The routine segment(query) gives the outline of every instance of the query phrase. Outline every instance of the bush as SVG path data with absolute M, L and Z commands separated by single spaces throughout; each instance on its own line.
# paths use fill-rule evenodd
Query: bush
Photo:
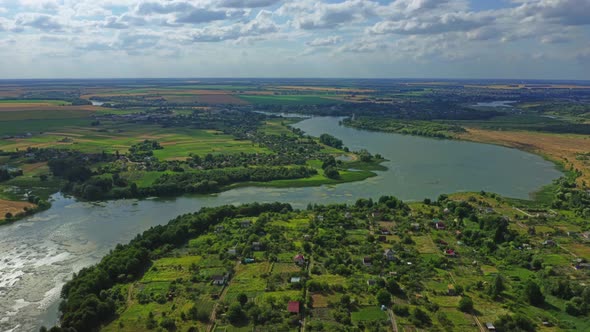
M 473 302 L 471 298 L 466 296 L 463 296 L 460 301 L 458 305 L 458 309 L 463 312 L 471 312 L 473 309 Z
M 409 316 L 410 312 L 409 311 L 409 307 L 404 305 L 394 305 L 392 309 L 395 314 L 399 316 L 405 317 Z
M 532 281 L 528 281 L 525 287 L 525 297 L 527 301 L 531 304 L 535 306 L 540 306 L 544 304 L 545 300 L 545 298 L 541 291 L 540 287 L 534 282 Z
M 432 325 L 431 324 L 431 320 L 427 313 L 419 308 L 415 308 L 412 313 L 412 315 L 410 319 L 412 323 L 419 327 Z
M 506 315 L 500 316 L 499 320 L 497 320 L 494 324 L 497 330 L 500 331 L 523 332 L 535 332 L 535 326 L 533 322 L 527 318 L 518 314 L 513 316 Z

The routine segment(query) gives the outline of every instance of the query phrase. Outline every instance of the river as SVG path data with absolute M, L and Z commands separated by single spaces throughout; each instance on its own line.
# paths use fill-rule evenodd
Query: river
M 340 138 L 353 150 L 365 148 L 374 153 L 379 153 L 389 160 L 385 164 L 389 169 L 365 181 L 329 186 L 302 188 L 238 188 L 215 195 L 197 196 L 185 196 L 173 199 L 123 200 L 95 203 L 79 202 L 56 193 L 50 209 L 20 221 L 0 228 L 0 331 L 37 331 L 40 325 L 50 326 L 56 322 L 60 288 L 73 273 L 96 262 L 118 243 L 126 243 L 138 233 L 152 226 L 164 223 L 180 214 L 195 211 L 202 207 L 251 202 L 288 202 L 301 209 L 309 202 L 321 203 L 342 202 L 350 203 L 361 197 L 378 197 L 385 194 L 394 195 L 405 200 L 420 200 L 426 197 L 435 198 L 442 193 L 485 190 L 516 198 L 528 198 L 529 194 L 561 175 L 552 164 L 535 155 L 512 149 L 491 145 L 365 131 L 339 126 L 337 117 L 314 117 L 293 125 L 314 136 L 328 133 Z

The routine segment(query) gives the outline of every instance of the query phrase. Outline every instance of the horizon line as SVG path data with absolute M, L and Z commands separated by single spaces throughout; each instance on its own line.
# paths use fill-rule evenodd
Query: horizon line
M 61 80 L 65 81 L 88 80 L 204 80 L 208 79 L 223 80 L 223 79 L 246 80 L 308 80 L 404 80 L 425 81 L 429 80 L 450 81 L 532 81 L 565 82 L 585 82 L 590 83 L 590 79 L 549 78 L 512 78 L 490 77 L 475 78 L 457 77 L 344 77 L 277 77 L 258 77 L 254 76 L 250 77 L 239 77 L 226 76 L 210 77 L 204 76 L 200 77 L 196 76 L 194 77 L 64 77 L 42 78 L 0 78 L 0 82 L 11 81 L 56 81 Z

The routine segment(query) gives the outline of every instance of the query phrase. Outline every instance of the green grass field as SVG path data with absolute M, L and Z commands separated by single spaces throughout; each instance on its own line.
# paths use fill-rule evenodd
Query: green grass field
M 9 135 L 17 135 L 29 132 L 33 134 L 38 134 L 42 132 L 57 130 L 64 128 L 76 126 L 89 126 L 92 120 L 85 118 L 52 119 L 17 120 L 19 121 L 3 121 L 0 115 L 0 136 Z M 12 141 L 5 140 L 0 140 L 0 148 L 1 150 L 3 145 L 7 145 Z
M 332 104 L 343 103 L 344 101 L 336 99 L 330 99 L 331 96 L 311 95 L 239 95 L 240 98 L 249 102 L 253 104 L 264 105 L 303 105 L 326 104 Z
M 71 103 L 66 101 L 60 100 L 53 100 L 31 99 L 0 99 L 0 108 L 5 106 L 1 105 L 4 104 L 31 104 L 36 105 L 41 104 L 45 105 L 60 106 L 70 105 Z
M 41 119 L 45 120 L 52 119 L 66 119 L 87 118 L 94 112 L 90 110 L 76 109 L 64 109 L 62 110 L 25 110 L 5 112 L 0 112 L 0 121 L 4 121 L 33 120 Z
M 357 311 L 351 313 L 351 320 L 356 323 L 362 321 L 373 321 L 384 320 L 388 319 L 387 314 L 378 307 L 374 306 L 366 307 L 362 308 Z
M 249 141 L 235 139 L 231 136 L 222 134 L 216 131 L 185 128 L 164 128 L 153 125 L 146 125 L 139 128 L 132 124 L 106 124 L 95 127 L 89 126 L 89 120 L 73 119 L 55 120 L 53 124 L 48 120 L 27 125 L 17 120 L 22 129 L 16 132 L 32 132 L 34 137 L 19 139 L 8 139 L 0 141 L 0 149 L 7 151 L 12 151 L 29 147 L 56 147 L 76 150 L 89 153 L 99 153 L 103 151 L 113 153 L 118 150 L 123 154 L 132 145 L 147 139 L 156 139 L 165 149 L 155 151 L 154 155 L 161 159 L 187 158 L 191 153 L 199 155 L 227 153 L 271 153 L 266 149 L 258 146 Z M 41 130 L 42 123 L 48 123 L 43 134 L 38 134 L 37 130 Z M 66 137 L 70 138 L 68 142 L 59 142 Z M 5 123 L 0 122 L 0 132 L 4 133 L 1 126 Z M 87 126 L 79 126 L 85 122 L 87 122 Z M 4 124 L 9 126 L 13 121 Z

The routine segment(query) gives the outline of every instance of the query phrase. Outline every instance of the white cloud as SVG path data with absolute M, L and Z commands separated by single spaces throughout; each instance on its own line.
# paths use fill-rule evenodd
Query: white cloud
M 325 68 L 345 73 L 353 66 L 364 73 L 373 72 L 377 75 L 384 75 L 395 66 L 402 71 L 418 63 L 420 68 L 439 68 L 433 64 L 480 61 L 484 69 L 498 62 L 510 65 L 516 61 L 534 60 L 540 72 L 545 72 L 556 63 L 568 63 L 574 76 L 590 76 L 588 63 L 590 38 L 590 0 L 505 0 L 499 9 L 475 10 L 471 0 L 174 0 L 0 0 L 0 39 L 5 46 L 10 41 L 10 47 L 0 48 L 0 59 L 11 59 L 15 63 L 22 64 L 21 71 L 49 72 L 48 65 L 52 58 L 84 60 L 92 68 L 102 66 L 106 73 L 116 73 L 127 67 L 114 67 L 114 62 L 135 65 L 134 56 L 166 73 L 167 68 L 176 68 L 178 73 L 185 73 L 179 66 L 189 66 L 194 62 L 207 63 L 207 70 L 220 70 L 231 74 L 227 63 L 241 64 L 246 58 L 263 68 L 271 59 L 278 70 L 275 74 L 292 73 L 303 75 L 309 66 L 309 75 L 319 74 Z M 295 67 L 295 58 L 304 56 L 308 66 Z M 15 68 L 0 65 L 0 75 L 5 76 Z M 174 63 L 167 63 L 166 56 L 174 57 Z
M 235 8 L 255 8 L 266 7 L 274 5 L 279 3 L 284 0 L 220 0 L 218 4 L 222 7 Z
M 590 1 L 586 0 L 535 0 L 537 1 L 527 0 L 524 1 L 520 0 L 515 2 L 522 4 L 515 11 L 523 17 L 534 17 L 540 20 L 546 20 L 550 22 L 563 24 L 564 25 L 586 25 L 590 24 Z
M 306 43 L 306 45 L 314 47 L 318 47 L 329 46 L 338 44 L 342 42 L 342 38 L 339 36 L 330 36 L 326 37 L 316 38 L 310 42 Z
M 438 34 L 453 31 L 470 31 L 483 26 L 493 23 L 494 19 L 492 16 L 475 14 L 476 13 L 447 13 L 440 16 L 414 17 L 407 19 L 395 21 L 383 21 L 374 25 L 369 31 L 375 34 L 386 34 L 390 33 L 397 34 Z
M 318 2 L 312 5 L 305 1 L 301 7 L 300 4 L 288 5 L 283 8 L 282 13 L 292 13 L 302 9 L 304 11 L 295 15 L 294 20 L 295 26 L 299 28 L 308 30 L 315 29 L 321 29 L 336 28 L 346 24 L 357 23 L 365 21 L 366 19 L 377 15 L 376 9 L 378 8 L 377 3 L 371 1 L 355 0 L 345 0 L 347 1 L 336 3 L 324 3 Z
M 50 11 L 57 10 L 60 4 L 60 1 L 56 0 L 19 0 L 19 1 L 22 6 L 30 8 L 35 10 L 39 10 Z
M 49 32 L 61 32 L 65 26 L 59 22 L 58 18 L 50 15 L 33 13 L 29 14 L 24 14 L 18 15 L 15 21 L 15 26 L 24 28 L 28 27 Z

